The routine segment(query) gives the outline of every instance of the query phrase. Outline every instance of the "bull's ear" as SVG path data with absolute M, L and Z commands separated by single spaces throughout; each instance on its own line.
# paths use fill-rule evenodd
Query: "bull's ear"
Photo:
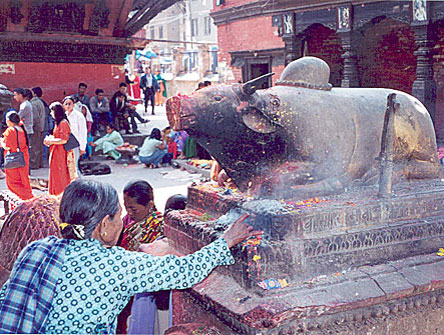
M 250 108 L 242 114 L 242 118 L 245 125 L 252 130 L 259 133 L 268 134 L 277 131 L 278 126 L 267 117 L 259 110 L 255 108 Z
M 251 80 L 242 85 L 242 89 L 245 94 L 250 95 L 254 93 L 259 87 L 273 75 L 276 73 L 269 73 L 267 74 L 266 74 Z

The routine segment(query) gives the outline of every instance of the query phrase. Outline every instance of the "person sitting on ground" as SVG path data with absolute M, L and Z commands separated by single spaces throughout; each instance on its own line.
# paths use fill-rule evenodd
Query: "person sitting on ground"
M 165 143 L 160 139 L 162 138 L 160 130 L 157 128 L 153 128 L 151 133 L 149 137 L 145 139 L 141 148 L 139 152 L 139 160 L 143 163 L 148 167 L 153 168 L 158 168 L 160 163 L 165 155 L 166 154 L 165 147 Z
M 124 141 L 121 135 L 115 128 L 114 124 L 109 123 L 106 127 L 107 134 L 103 137 L 90 144 L 93 148 L 94 146 L 96 151 L 102 150 L 107 157 L 108 158 L 116 160 L 120 158 L 121 154 L 115 150 L 115 148 L 124 144 Z
M 75 98 L 83 104 L 89 107 L 90 107 L 90 99 L 88 95 L 86 94 L 85 93 L 88 87 L 86 83 L 81 82 L 81 83 L 78 84 L 78 92 L 72 95 L 70 95 L 74 98 Z
M 161 257 L 139 252 L 131 252 L 115 246 L 122 229 L 121 208 L 116 190 L 110 185 L 91 180 L 79 179 L 70 184 L 66 189 L 62 197 L 59 210 L 60 214 L 62 239 L 51 236 L 28 245 L 17 258 L 10 276 L 0 291 L 0 333 L 59 333 L 68 334 L 81 333 L 86 334 L 115 333 L 116 318 L 133 294 L 171 289 L 185 289 L 203 281 L 216 266 L 233 264 L 234 260 L 229 249 L 248 238 L 262 233 L 243 223 L 246 215 L 235 221 L 222 236 L 193 254 L 182 257 L 170 255 Z
M 137 128 L 136 118 L 142 123 L 146 123 L 150 121 L 145 119 L 140 116 L 140 115 L 136 110 L 136 106 L 130 103 L 127 96 L 128 86 L 125 82 L 119 83 L 119 91 L 115 93 L 110 103 L 110 109 L 114 116 L 120 117 L 120 119 L 124 121 L 124 127 L 118 129 L 125 129 L 127 134 L 131 134 L 129 127 L 128 118 L 130 118 L 132 129 L 132 133 L 140 133 Z
M 112 114 L 115 121 L 116 129 L 119 130 L 125 130 L 125 134 L 132 134 L 130 131 L 129 123 L 128 119 L 129 115 L 128 111 L 126 107 L 126 96 L 127 95 L 118 90 L 113 96 L 110 103 L 110 109 Z
M 176 159 L 178 155 L 178 152 L 177 145 L 174 141 L 174 134 L 172 134 L 170 133 L 167 137 L 166 135 L 167 152 L 162 161 L 162 163 L 166 164 L 171 165 L 171 163 L 172 159 Z
M 108 124 L 113 122 L 113 116 L 110 110 L 110 105 L 108 100 L 109 99 L 105 97 L 103 89 L 98 88 L 95 92 L 95 96 L 91 97 L 90 102 L 90 107 L 93 118 L 93 124 L 92 133 L 95 136 L 100 136 L 99 131 L 101 127 L 100 124 L 101 120 L 105 119 Z M 103 130 L 103 125 L 102 128 Z

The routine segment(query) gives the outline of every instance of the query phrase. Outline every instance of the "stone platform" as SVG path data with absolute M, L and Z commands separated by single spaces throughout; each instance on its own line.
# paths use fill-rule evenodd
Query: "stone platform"
M 444 258 L 436 255 L 436 251 L 444 245 L 444 182 L 438 181 L 409 183 L 396 186 L 392 199 L 382 200 L 377 198 L 377 189 L 373 187 L 350 191 L 339 196 L 301 201 L 254 200 L 233 190 L 217 188 L 209 184 L 199 185 L 189 189 L 187 210 L 179 212 L 173 212 L 167 217 L 165 231 L 174 249 L 184 254 L 194 251 L 218 237 L 230 222 L 245 212 L 250 214 L 249 223 L 264 232 L 263 239 L 232 248 L 236 261 L 234 266 L 217 268 L 209 278 L 189 291 L 178 295 L 189 308 L 202 310 L 202 315 L 228 333 L 253 334 L 292 334 L 298 331 L 317 332 L 332 331 L 342 325 L 341 334 L 361 334 L 352 329 L 366 324 L 366 320 L 382 318 L 394 329 L 410 321 L 410 327 L 420 327 L 407 317 L 404 321 L 398 314 L 407 315 L 412 311 L 418 315 L 427 309 L 434 310 L 442 316 L 430 325 L 444 327 Z M 289 286 L 279 289 L 265 290 L 257 284 L 269 279 L 285 279 Z M 183 322 L 187 320 L 187 313 L 183 313 L 176 318 Z M 418 319 L 424 328 L 428 319 Z M 382 331 L 369 334 L 396 334 Z M 431 331 L 414 334 L 439 334 Z

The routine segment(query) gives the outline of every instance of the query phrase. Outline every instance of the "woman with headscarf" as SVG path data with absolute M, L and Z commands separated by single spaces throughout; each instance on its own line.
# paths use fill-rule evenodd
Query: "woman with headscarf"
M 25 165 L 24 167 L 9 169 L 5 169 L 6 181 L 8 189 L 23 200 L 31 199 L 33 195 L 30 183 L 29 172 L 29 161 L 28 138 L 24 126 L 20 125 L 20 118 L 18 113 L 12 111 L 6 114 L 6 122 L 8 127 L 3 134 L 3 137 L 0 142 L 1 146 L 3 147 L 5 157 L 8 152 L 14 152 L 21 151 L 24 157 Z
M 115 333 L 116 318 L 133 294 L 170 289 L 186 289 L 202 281 L 216 266 L 233 264 L 234 260 L 229 249 L 245 239 L 262 233 L 243 223 L 246 215 L 235 221 L 222 236 L 193 254 L 181 257 L 171 255 L 159 257 L 139 252 L 131 252 L 115 246 L 122 229 L 121 210 L 117 193 L 113 187 L 107 184 L 79 179 L 69 184 L 62 196 L 59 210 L 62 239 L 51 236 L 28 245 L 17 258 L 9 278 L 0 291 L 0 333 L 57 333 L 110 334 Z
M 154 168 L 158 168 L 164 156 L 166 155 L 165 144 L 162 139 L 161 131 L 157 128 L 153 128 L 151 133 L 149 137 L 145 139 L 143 144 L 139 152 L 139 160 L 143 163 L 148 167 Z

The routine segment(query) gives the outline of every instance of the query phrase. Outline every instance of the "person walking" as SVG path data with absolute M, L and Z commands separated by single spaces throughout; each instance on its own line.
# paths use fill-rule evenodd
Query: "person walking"
M 6 181 L 8 189 L 23 200 L 27 200 L 33 198 L 33 195 L 30 183 L 29 172 L 29 159 L 28 140 L 25 127 L 23 126 L 19 126 L 21 120 L 19 114 L 13 111 L 6 114 L 6 122 L 8 127 L 3 134 L 3 137 L 0 142 L 5 152 L 5 157 L 8 152 L 17 152 L 18 150 L 22 152 L 24 157 L 25 165 L 24 167 L 9 169 L 5 169 Z
M 30 137 L 30 141 L 32 149 L 31 154 L 31 169 L 36 169 L 43 168 L 43 136 L 45 129 L 46 114 L 46 110 L 44 105 L 42 101 L 37 95 L 33 88 L 33 96 L 30 102 L 32 107 L 33 121 L 33 133 Z
M 44 144 L 50 147 L 49 170 L 49 194 L 54 195 L 59 195 L 63 192 L 72 179 L 69 172 L 69 160 L 74 165 L 74 153 L 71 151 L 67 152 L 64 147 L 64 144 L 68 141 L 71 130 L 63 107 L 60 103 L 56 102 L 51 104 L 50 108 L 52 116 L 55 120 L 55 126 L 53 136 L 45 138 Z M 71 159 L 69 159 L 68 155 L 71 155 Z M 72 166 L 73 170 L 76 166 Z
M 145 74 L 142 76 L 140 84 L 140 88 L 142 89 L 144 93 L 144 97 L 145 113 L 147 113 L 148 101 L 152 102 L 151 103 L 152 109 L 152 115 L 155 115 L 155 93 L 159 90 L 159 86 L 156 77 L 151 73 L 151 69 L 148 65 L 145 70 Z
M 78 175 L 81 176 L 80 170 L 78 164 L 80 156 L 84 154 L 86 150 L 87 140 L 87 126 L 86 119 L 82 113 L 74 108 L 75 98 L 68 96 L 63 99 L 63 106 L 67 115 L 70 127 L 72 133 L 79 143 L 79 147 L 74 149 L 73 150 L 74 154 L 74 158 Z

